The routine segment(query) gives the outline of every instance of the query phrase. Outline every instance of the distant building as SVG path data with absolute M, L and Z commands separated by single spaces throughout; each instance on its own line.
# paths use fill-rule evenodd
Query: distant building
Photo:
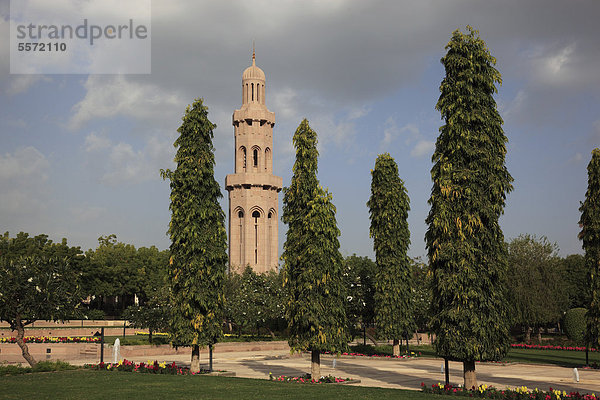
M 266 108 L 265 73 L 256 65 L 254 51 L 251 65 L 242 74 L 242 108 L 233 112 L 233 119 L 235 146 L 235 173 L 227 175 L 225 185 L 229 195 L 229 262 L 231 271 L 241 273 L 246 266 L 250 266 L 256 272 L 261 273 L 278 269 L 278 195 L 282 187 L 282 178 L 273 174 L 273 128 L 275 124 L 275 114 Z

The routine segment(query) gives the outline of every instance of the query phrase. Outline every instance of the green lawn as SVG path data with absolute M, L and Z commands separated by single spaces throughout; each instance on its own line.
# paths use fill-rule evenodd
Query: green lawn
M 529 363 L 540 364 L 550 364 L 573 368 L 585 365 L 585 352 L 581 351 L 551 350 L 521 349 L 515 349 L 511 348 L 508 353 L 504 361 L 509 362 Z M 367 354 L 371 354 L 375 351 L 386 354 L 391 354 L 392 350 L 390 345 L 385 345 L 375 348 L 372 346 L 358 346 L 354 347 L 355 351 Z M 409 351 L 416 352 L 421 352 L 421 356 L 426 357 L 436 357 L 434 349 L 429 345 L 423 345 L 419 346 L 411 346 Z M 600 352 L 589 352 L 589 362 L 600 364 Z
M 354 400 L 359 399 L 384 399 L 420 400 L 433 398 L 438 399 L 442 396 L 428 395 L 420 392 L 391 389 L 361 387 L 349 385 L 316 385 L 274 382 L 263 380 L 206 376 L 179 376 L 81 370 L 0 377 L 0 399 L 145 399 L 254 399 L 313 399 L 317 400 L 346 398 Z

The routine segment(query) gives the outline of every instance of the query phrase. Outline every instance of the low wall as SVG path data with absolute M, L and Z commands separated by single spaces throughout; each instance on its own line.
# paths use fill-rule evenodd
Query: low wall
M 63 337 L 68 336 L 72 337 L 77 336 L 92 336 L 97 332 L 99 333 L 101 328 L 104 327 L 106 336 L 119 336 L 123 335 L 123 327 L 124 321 L 120 320 L 72 320 L 63 322 L 41 321 L 36 321 L 25 328 L 25 336 L 30 336 L 39 337 L 46 336 Z M 16 336 L 16 332 L 11 330 L 9 325 L 3 321 L 0 325 L 0 338 L 5 337 L 12 337 Z M 125 334 L 132 335 L 137 330 L 128 326 L 125 329 Z
M 80 361 L 99 362 L 100 358 L 100 344 L 86 343 L 28 343 L 29 352 L 37 361 L 46 360 Z M 180 347 L 176 349 L 168 345 L 139 345 L 135 346 L 120 346 L 120 358 L 147 357 L 169 355 L 186 355 L 190 353 L 189 347 Z M 279 350 L 290 350 L 287 341 L 274 341 L 270 342 L 235 342 L 217 343 L 214 347 L 214 353 Z M 17 363 L 27 363 L 22 356 L 20 347 L 16 344 L 10 343 L 0 343 L 0 362 Z M 112 345 L 104 345 L 104 359 L 109 362 L 112 358 Z
M 87 360 L 91 363 L 99 360 L 100 352 L 100 347 L 98 344 L 80 343 L 28 343 L 27 345 L 30 353 L 36 361 L 51 360 L 61 360 L 65 361 L 74 360 Z M 22 356 L 21 348 L 17 344 L 9 343 L 2 343 L 0 346 L 0 363 L 4 362 L 13 363 L 26 363 L 26 361 Z M 107 350 L 105 345 L 105 352 Z

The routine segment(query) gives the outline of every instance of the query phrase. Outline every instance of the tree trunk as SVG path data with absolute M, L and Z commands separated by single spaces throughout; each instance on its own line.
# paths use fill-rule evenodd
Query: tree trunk
M 311 378 L 315 380 L 319 380 L 321 375 L 320 370 L 320 351 L 316 350 L 312 350 L 311 355 Z
M 526 326 L 525 341 L 525 343 L 530 343 L 531 341 L 531 334 L 532 328 L 530 326 Z
M 538 329 L 537 340 L 538 338 L 538 344 L 542 345 L 542 329 L 544 328 L 540 327 Z
M 417 345 L 421 345 L 421 338 L 418 332 L 418 330 L 416 330 L 415 333 L 415 335 L 417 339 Z
M 24 327 L 23 322 L 18 315 L 15 322 L 15 325 L 17 332 L 16 342 L 21 349 L 23 358 L 28 362 L 32 368 L 37 362 L 30 354 L 27 346 L 24 340 Z
M 191 359 L 190 372 L 192 372 L 196 373 L 200 371 L 200 349 L 199 345 L 192 345 L 192 352 Z
M 149 343 L 152 344 L 152 340 L 153 336 L 152 337 L 153 332 L 152 329 L 149 329 Z
M 478 387 L 477 382 L 475 367 L 475 363 L 474 359 L 469 361 L 463 361 L 464 381 L 464 389 L 473 389 Z
M 368 331 L 365 331 L 366 336 L 367 336 L 372 343 L 376 346 L 378 346 L 378 343 L 374 337 L 370 334 L 369 333 Z
M 400 351 L 399 340 L 397 339 L 393 339 L 393 354 L 394 356 L 398 356 L 400 355 Z

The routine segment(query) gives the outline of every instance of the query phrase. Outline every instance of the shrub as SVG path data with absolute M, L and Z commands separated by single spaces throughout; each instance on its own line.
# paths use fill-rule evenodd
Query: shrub
M 581 344 L 583 342 L 586 325 L 585 317 L 587 310 L 584 308 L 574 308 L 567 311 L 564 317 L 564 329 L 567 336 L 572 340 L 576 342 Z

